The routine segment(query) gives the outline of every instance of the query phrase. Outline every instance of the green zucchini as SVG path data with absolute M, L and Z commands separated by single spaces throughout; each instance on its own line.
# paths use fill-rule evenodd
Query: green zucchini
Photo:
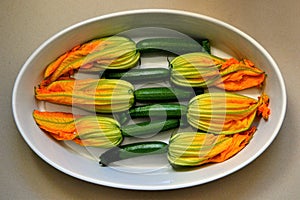
M 99 158 L 100 158 L 99 164 L 103 166 L 107 166 L 112 163 L 118 161 L 131 158 L 140 156 L 144 156 L 158 154 L 163 154 L 167 152 L 168 144 L 160 141 L 150 141 L 146 142 L 140 142 L 123 145 L 117 146 L 119 147 L 114 147 L 101 154 Z
M 181 88 L 177 87 L 172 88 L 168 87 L 154 87 L 150 88 L 141 88 L 134 91 L 134 94 L 136 102 L 168 102 L 175 101 L 188 100 L 197 95 L 201 94 L 205 91 L 201 88 L 194 88 L 196 89 L 190 88 Z
M 175 103 L 162 103 L 158 104 L 152 104 L 136 106 L 129 109 L 129 110 L 115 116 L 117 117 L 120 124 L 126 124 L 130 119 L 141 118 L 149 118 L 157 120 L 158 119 L 163 120 L 168 119 L 166 120 L 173 119 L 178 119 L 181 127 L 185 127 L 188 125 L 186 116 L 187 114 L 187 106 L 181 104 Z
M 153 104 L 138 106 L 133 107 L 129 109 L 128 114 L 129 114 L 131 118 L 151 117 L 161 118 L 164 117 L 171 118 L 175 118 L 179 119 L 187 114 L 187 107 L 184 105 L 176 103 L 162 103 L 160 104 Z
M 205 52 L 210 53 L 210 44 L 208 39 L 201 39 L 195 40 L 187 38 L 178 38 L 172 37 L 174 38 L 150 38 L 139 41 L 136 45 L 137 50 L 141 53 L 154 52 L 168 52 L 173 54 L 178 55 L 195 52 Z
M 141 122 L 140 123 L 127 125 L 122 127 L 121 130 L 122 135 L 126 137 L 134 137 L 147 135 L 152 134 L 157 134 L 157 133 L 165 131 L 179 127 L 180 123 L 179 119 L 168 119 L 166 120 L 157 120 L 153 121 Z
M 170 76 L 170 70 L 165 68 L 145 68 L 144 69 L 140 69 L 120 70 L 106 70 L 102 73 L 98 74 L 100 78 L 113 79 L 121 79 L 134 83 L 140 82 L 157 81 L 162 81 L 169 80 Z

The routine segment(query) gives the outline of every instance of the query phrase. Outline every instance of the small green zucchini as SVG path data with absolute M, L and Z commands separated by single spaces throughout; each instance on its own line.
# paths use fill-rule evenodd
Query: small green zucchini
M 157 134 L 157 133 L 165 131 L 179 127 L 180 123 L 180 120 L 178 119 L 168 119 L 166 120 L 158 120 L 143 122 L 138 123 L 134 124 L 127 125 L 122 127 L 121 130 L 122 135 L 126 137 L 136 137 L 153 134 Z
M 150 88 L 141 88 L 134 91 L 134 94 L 136 102 L 142 102 L 140 103 L 147 102 L 167 102 L 185 100 L 191 99 L 193 97 L 200 94 L 203 94 L 204 90 L 201 88 L 194 88 L 196 89 L 190 88 L 185 88 L 173 87 L 175 88 L 167 87 L 152 87 Z
M 164 142 L 158 141 L 150 141 L 146 142 L 140 142 L 123 145 L 117 146 L 119 147 L 114 147 L 101 154 L 99 158 L 100 158 L 99 164 L 103 166 L 107 166 L 112 163 L 118 161 L 131 158 L 140 156 L 144 156 L 158 154 L 162 154 L 166 153 L 168 148 L 168 144 Z
M 187 38 L 180 38 L 172 37 L 170 38 L 150 38 L 139 41 L 136 45 L 137 49 L 140 53 L 155 52 L 168 52 L 173 54 L 178 55 L 195 52 L 205 52 L 210 53 L 210 44 L 208 39 L 199 39 L 195 40 Z
M 153 81 L 165 81 L 170 79 L 170 70 L 165 68 L 144 68 L 140 69 L 120 70 L 106 70 L 102 73 L 98 74 L 100 78 L 111 79 L 120 79 L 128 81 L 132 83 L 146 82 Z
M 129 109 L 129 110 L 115 116 L 117 117 L 120 124 L 126 124 L 130 119 L 141 118 L 148 118 L 156 120 L 165 120 L 167 119 L 166 125 L 170 123 L 175 125 L 175 120 L 173 123 L 172 121 L 168 122 L 169 119 L 176 119 L 180 120 L 179 124 L 182 128 L 187 126 L 187 121 L 186 117 L 187 113 L 187 106 L 183 105 L 184 104 L 172 103 L 161 103 L 159 104 L 151 104 L 136 106 Z
M 187 112 L 187 107 L 184 105 L 176 103 L 161 103 L 159 104 L 152 104 L 137 106 L 130 108 L 128 112 L 131 118 L 153 117 L 160 118 L 176 118 L 180 120 L 181 116 L 185 116 Z

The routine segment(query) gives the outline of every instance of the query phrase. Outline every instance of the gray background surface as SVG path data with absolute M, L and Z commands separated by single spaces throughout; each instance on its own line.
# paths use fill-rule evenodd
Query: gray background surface
M 0 81 L 0 115 L 1 140 L 0 149 L 1 160 L 0 177 L 1 184 L 0 191 L 0 199 L 132 199 L 271 199 L 300 199 L 300 123 L 299 119 L 300 107 L 300 77 L 299 55 L 300 49 L 300 0 L 255 0 L 251 1 L 235 0 L 150 0 L 113 0 L 109 1 L 99 0 L 48 0 L 0 0 Z M 288 106 L 285 120 L 278 136 L 268 149 L 258 158 L 249 165 L 235 173 L 219 180 L 202 185 L 184 189 L 154 192 L 122 190 L 91 184 L 66 175 L 47 164 L 34 153 L 25 142 L 17 130 L 12 116 L 11 103 L 11 97 L 14 80 L 25 61 L 38 46 L 54 34 L 71 25 L 89 18 L 118 11 L 137 9 L 143 8 L 166 8 L 190 11 L 220 19 L 240 29 L 250 35 L 266 48 L 278 64 L 285 79 L 288 95 Z

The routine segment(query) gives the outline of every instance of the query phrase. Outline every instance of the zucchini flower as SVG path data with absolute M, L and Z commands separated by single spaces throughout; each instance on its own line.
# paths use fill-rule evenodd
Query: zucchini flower
M 213 163 L 222 162 L 228 159 L 233 156 L 239 152 L 248 144 L 256 130 L 256 127 L 253 127 L 243 132 L 231 135 L 218 135 L 210 134 L 202 132 L 184 132 L 175 134 L 170 138 L 168 150 L 168 159 L 173 167 L 188 166 L 198 166 L 202 165 L 206 163 Z
M 140 56 L 139 52 L 136 51 L 136 47 L 135 42 L 127 38 L 118 36 L 113 36 L 97 39 L 95 39 L 80 45 L 73 47 L 73 48 L 57 58 L 57 59 L 48 65 L 44 73 L 44 79 L 43 84 L 47 85 L 54 81 L 58 80 L 59 78 L 72 75 L 76 70 L 81 69 L 91 71 L 102 71 L 105 69 L 128 69 L 134 67 L 138 61 Z
M 246 59 L 239 61 L 233 58 L 229 59 L 225 59 L 212 55 L 204 53 L 197 52 L 182 55 L 175 58 L 170 62 L 171 68 L 171 81 L 176 84 L 181 86 L 190 87 L 204 87 L 215 86 L 224 89 L 228 91 L 238 91 L 253 87 L 262 85 L 265 79 L 265 72 L 255 66 L 251 61 Z
M 219 69 L 224 60 L 215 56 L 205 53 L 189 53 L 177 57 L 173 59 L 170 63 L 171 69 L 171 81 L 177 85 L 189 87 L 206 87 L 211 85 L 219 78 L 220 74 Z
M 107 148 L 111 147 L 116 146 L 122 142 L 123 138 L 121 132 L 119 123 L 115 120 L 107 117 L 93 116 L 86 116 L 74 115 L 70 113 L 58 112 L 42 112 L 34 109 L 33 116 L 39 127 L 47 133 L 48 133 L 57 140 L 69 140 L 83 146 L 90 146 Z
M 127 110 L 133 105 L 134 101 L 134 89 L 133 85 L 126 81 L 121 80 L 107 79 L 85 79 L 79 80 L 69 79 L 67 80 L 61 80 L 53 82 L 45 87 L 41 85 L 35 88 L 35 96 L 37 100 L 46 101 L 53 103 L 67 105 L 77 107 L 85 110 L 106 113 L 119 112 Z
M 264 94 L 257 100 L 243 95 L 226 92 L 227 93 L 207 93 L 197 96 L 190 100 L 188 107 L 187 115 L 187 119 L 190 125 L 200 130 L 212 133 L 219 134 L 232 134 L 248 130 L 253 122 L 253 121 L 257 115 L 261 115 L 264 119 L 268 119 L 270 112 L 269 107 L 268 109 L 269 100 L 268 96 Z

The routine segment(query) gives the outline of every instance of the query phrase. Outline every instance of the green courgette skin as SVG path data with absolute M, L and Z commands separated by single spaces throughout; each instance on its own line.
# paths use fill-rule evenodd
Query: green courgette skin
M 195 40 L 187 38 L 149 38 L 139 41 L 136 45 L 137 49 L 140 53 L 157 52 L 168 52 L 176 55 L 180 55 L 188 53 L 197 52 L 205 52 L 210 53 L 210 44 L 208 39 L 201 39 Z
M 176 103 L 161 103 L 157 104 L 150 104 L 135 106 L 129 109 L 129 110 L 116 115 L 120 124 L 125 124 L 131 119 L 142 118 L 161 119 L 159 120 L 172 119 L 181 119 L 181 125 L 182 123 L 183 125 L 186 120 L 187 108 L 187 106 L 182 104 Z
M 102 73 L 98 74 L 100 78 L 113 79 L 120 79 L 128 81 L 132 83 L 146 82 L 153 81 L 165 81 L 170 79 L 170 70 L 165 68 L 142 68 L 138 69 L 132 69 L 124 71 L 125 70 L 106 70 Z
M 121 130 L 122 135 L 126 137 L 137 137 L 151 134 L 152 135 L 161 132 L 176 128 L 180 126 L 180 120 L 178 119 L 169 119 L 165 120 L 159 120 L 143 122 L 138 123 L 134 124 L 127 125 L 122 127 Z
M 133 108 L 129 109 L 129 114 L 131 118 L 153 117 L 160 118 L 166 118 L 170 119 L 171 118 L 176 118 L 180 120 L 181 116 L 185 116 L 187 112 L 187 107 L 184 105 L 176 103 L 161 103 L 159 104 L 151 104 L 139 106 L 131 107 Z
M 153 87 L 151 88 L 141 88 L 134 91 L 134 94 L 136 102 L 142 102 L 140 103 L 149 102 L 165 102 L 178 101 L 191 99 L 193 97 L 200 94 L 203 94 L 204 90 L 200 88 L 198 88 L 195 90 L 191 88 L 183 88 L 157 87 Z
M 112 163 L 118 161 L 131 158 L 140 156 L 144 156 L 158 154 L 162 154 L 166 153 L 168 148 L 168 144 L 160 141 L 149 141 L 147 142 L 140 142 L 123 145 L 117 146 L 119 147 L 114 147 L 101 154 L 99 158 L 100 158 L 99 164 L 103 166 L 107 166 Z

